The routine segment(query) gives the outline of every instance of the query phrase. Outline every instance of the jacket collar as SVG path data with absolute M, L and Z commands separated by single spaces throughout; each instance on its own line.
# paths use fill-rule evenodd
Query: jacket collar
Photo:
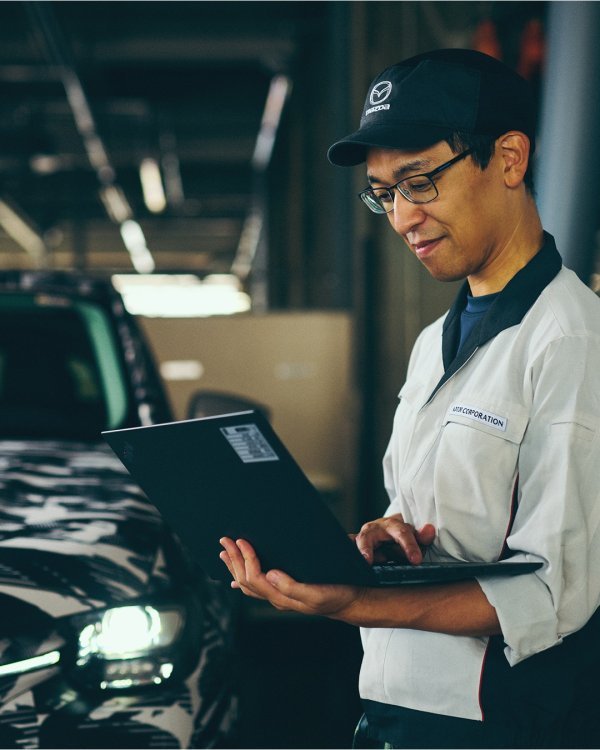
M 455 355 L 460 336 L 460 316 L 465 307 L 469 288 L 467 280 L 462 286 L 443 324 L 442 347 L 444 374 L 431 396 L 471 357 L 475 350 L 504 330 L 520 323 L 545 288 L 559 272 L 562 266 L 562 260 L 556 248 L 554 238 L 544 231 L 544 241 L 539 251 L 508 283 L 498 295 L 481 321 L 473 330 L 458 354 Z

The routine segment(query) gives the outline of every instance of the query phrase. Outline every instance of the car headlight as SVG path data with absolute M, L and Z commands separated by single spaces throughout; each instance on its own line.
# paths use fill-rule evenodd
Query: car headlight
M 102 689 L 121 689 L 145 685 L 159 684 L 171 678 L 174 672 L 178 649 L 186 624 L 185 610 L 181 607 L 167 606 L 132 605 L 112 608 L 92 615 L 79 616 L 76 620 L 79 632 L 76 650 L 74 675 L 84 676 L 85 684 L 98 686 Z

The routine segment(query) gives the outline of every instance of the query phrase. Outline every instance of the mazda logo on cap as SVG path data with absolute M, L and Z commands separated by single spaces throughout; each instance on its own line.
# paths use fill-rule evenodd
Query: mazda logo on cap
M 391 93 L 392 89 L 392 83 L 389 81 L 381 81 L 373 87 L 370 96 L 370 104 L 375 105 L 382 103 L 388 98 Z

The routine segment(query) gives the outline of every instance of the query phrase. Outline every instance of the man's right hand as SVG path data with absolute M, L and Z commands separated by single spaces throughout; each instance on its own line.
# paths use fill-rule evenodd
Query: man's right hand
M 420 564 L 423 560 L 423 553 L 422 548 L 430 545 L 434 541 L 436 530 L 432 524 L 425 524 L 421 529 L 417 530 L 412 525 L 405 522 L 401 514 L 396 514 L 388 517 L 377 519 L 363 525 L 360 531 L 354 538 L 358 548 L 369 564 L 378 563 L 393 560 L 405 560 L 413 564 Z

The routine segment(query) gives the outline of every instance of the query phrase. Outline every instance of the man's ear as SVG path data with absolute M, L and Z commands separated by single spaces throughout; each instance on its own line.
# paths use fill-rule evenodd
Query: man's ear
M 498 139 L 497 144 L 499 146 L 503 169 L 504 180 L 507 187 L 512 188 L 516 188 L 522 184 L 529 163 L 530 145 L 529 138 L 523 133 L 519 131 L 509 131 Z

